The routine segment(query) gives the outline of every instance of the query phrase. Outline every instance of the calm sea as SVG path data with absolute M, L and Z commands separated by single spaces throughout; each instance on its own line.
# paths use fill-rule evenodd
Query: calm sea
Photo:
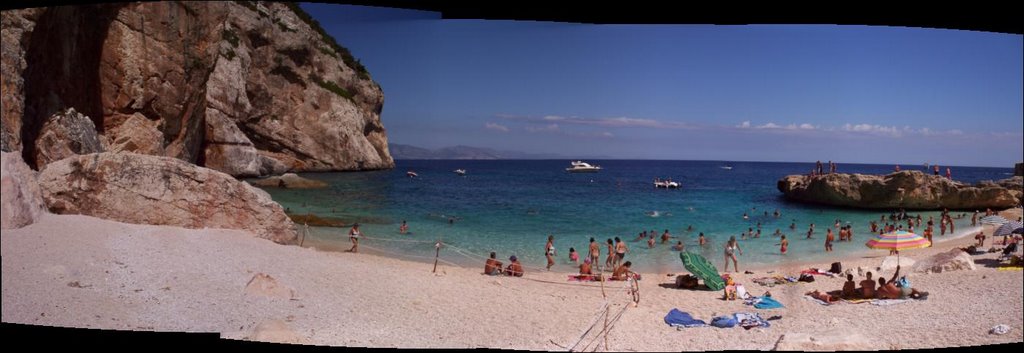
M 569 160 L 399 160 L 394 170 L 340 173 L 307 173 L 302 176 L 324 181 L 331 185 L 326 189 L 304 190 L 266 189 L 274 199 L 294 213 L 310 213 L 360 223 L 363 233 L 371 238 L 360 243 L 364 251 L 431 262 L 435 252 L 433 242 L 439 239 L 453 247 L 442 249 L 441 260 L 476 267 L 483 262 L 473 256 L 495 251 L 503 261 L 516 254 L 527 266 L 544 267 L 543 250 L 548 235 L 555 235 L 557 270 L 572 272 L 567 255 L 573 246 L 584 259 L 590 236 L 603 243 L 616 236 L 627 242 L 631 251 L 626 257 L 640 271 L 672 271 L 682 269 L 678 254 L 669 247 L 680 239 L 689 251 L 702 253 L 721 269 L 723 242 L 761 224 L 761 238 L 741 240 L 741 264 L 769 264 L 784 261 L 808 261 L 830 258 L 823 253 L 824 231 L 838 220 L 853 225 L 855 242 L 835 242 L 835 253 L 870 252 L 863 244 L 869 237 L 869 220 L 878 220 L 883 212 L 805 205 L 785 201 L 775 185 L 784 175 L 808 173 L 813 163 L 620 160 L 591 160 L 605 169 L 597 173 L 566 173 Z M 310 230 L 304 245 L 329 250 L 349 249 L 348 228 L 317 228 Z M 952 167 L 953 179 L 966 182 L 1003 179 L 1012 175 L 1012 168 Z M 839 172 L 881 174 L 892 172 L 892 165 L 839 164 Z M 651 183 L 654 177 L 669 178 L 682 183 L 682 189 L 655 189 Z M 655 230 L 660 238 L 654 248 L 648 248 L 647 242 L 634 242 L 639 232 Z M 772 235 L 778 229 L 791 241 L 788 255 L 779 255 L 778 237 Z M 969 215 L 956 222 L 958 231 L 970 227 Z M 702 231 L 711 243 L 700 248 L 696 237 Z M 660 236 L 666 229 L 675 238 L 662 245 Z M 805 239 L 810 222 L 815 224 L 815 239 Z M 402 236 L 398 228 L 405 219 L 411 232 Z M 910 212 L 926 219 L 938 212 Z M 407 178 L 406 170 L 417 171 L 419 178 Z M 466 169 L 467 176 L 458 176 L 453 170 Z M 904 170 L 925 168 L 902 165 Z M 782 217 L 772 216 L 777 209 Z

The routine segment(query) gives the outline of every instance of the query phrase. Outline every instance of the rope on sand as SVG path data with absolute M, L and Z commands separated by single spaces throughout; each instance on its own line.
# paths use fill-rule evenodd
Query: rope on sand
M 606 312 L 606 308 L 609 306 L 609 302 L 606 301 L 602 306 L 599 313 L 593 318 L 591 323 L 585 331 L 581 335 L 576 342 L 571 345 L 568 349 L 568 351 L 574 351 L 579 344 L 593 329 L 596 325 L 599 319 L 604 316 Z

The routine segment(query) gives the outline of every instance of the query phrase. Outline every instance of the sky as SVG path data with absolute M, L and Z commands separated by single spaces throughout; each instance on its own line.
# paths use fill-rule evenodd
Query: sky
M 382 118 L 390 142 L 430 148 L 464 145 L 534 153 L 553 153 L 563 155 L 602 155 L 620 159 L 642 159 L 806 162 L 820 160 L 863 163 L 1010 167 L 1024 158 L 1024 38 L 1020 35 L 958 30 L 875 26 L 797 25 L 603 25 L 530 21 L 442 20 L 436 12 L 305 2 L 302 7 L 369 69 L 371 77 L 381 85 L 385 96 Z

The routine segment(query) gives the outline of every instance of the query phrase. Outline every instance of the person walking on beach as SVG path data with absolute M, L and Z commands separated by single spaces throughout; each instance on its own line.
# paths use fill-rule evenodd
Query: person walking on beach
M 616 266 L 621 263 L 624 257 L 628 250 L 628 248 L 625 242 L 620 241 L 618 237 L 615 238 L 616 244 L 616 248 L 615 250 L 616 258 L 614 262 Z
M 358 240 L 360 236 L 359 225 L 358 223 L 355 223 L 351 229 L 349 233 L 351 241 L 353 245 L 349 250 L 349 252 L 356 253 L 358 252 Z
M 738 266 L 738 262 L 735 253 L 738 251 L 742 256 L 742 251 L 738 244 L 735 236 L 731 236 L 727 242 L 725 246 L 725 271 L 728 272 L 728 267 L 729 259 L 731 258 L 734 264 L 734 271 L 737 272 L 739 271 Z
M 780 245 L 780 250 L 781 254 L 786 254 L 788 246 L 788 240 L 787 240 L 785 235 L 781 235 L 781 242 L 775 245 Z
M 589 250 L 588 257 L 594 265 L 599 266 L 600 248 L 600 244 L 597 243 L 593 237 L 591 237 L 590 240 Z
M 545 255 L 547 259 L 547 270 L 549 270 L 554 264 L 555 249 L 553 245 L 553 235 L 549 235 L 545 248 Z
M 830 227 L 827 231 L 825 242 L 825 251 L 827 252 L 831 252 L 832 250 L 832 244 L 834 240 L 834 236 Z

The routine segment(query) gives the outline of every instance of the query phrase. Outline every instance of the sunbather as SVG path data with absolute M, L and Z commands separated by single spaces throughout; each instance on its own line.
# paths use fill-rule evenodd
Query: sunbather
M 614 280 L 625 280 L 627 275 L 630 273 L 631 261 L 627 261 L 614 270 L 611 279 Z
M 872 278 L 872 273 L 867 271 L 866 275 L 866 279 L 860 282 L 861 288 L 861 298 L 874 298 L 876 294 L 875 293 L 875 286 L 876 282 Z
M 825 302 L 827 303 L 831 303 L 839 300 L 838 296 L 834 296 L 827 293 L 820 292 L 819 290 L 814 290 L 816 291 L 804 293 L 807 295 Z
M 891 279 L 887 281 L 882 277 L 879 278 L 879 287 L 877 293 L 877 297 L 880 299 L 903 299 L 907 298 L 918 299 L 927 296 L 928 292 L 921 292 L 908 286 L 898 287 L 896 285 L 897 280 L 899 277 L 900 266 L 898 265 L 896 271 Z
M 496 260 L 496 255 L 495 251 L 490 253 L 490 258 L 486 260 L 484 271 L 485 274 L 490 275 L 500 275 L 502 272 L 502 267 L 503 265 L 501 261 Z
M 852 273 L 847 275 L 847 280 L 844 284 L 842 291 L 842 297 L 847 299 L 859 297 L 859 293 L 857 293 L 856 288 L 856 282 L 854 282 Z
M 511 276 L 522 277 L 524 273 L 521 263 L 518 261 L 517 257 L 513 255 L 510 258 L 511 263 L 507 267 L 505 271 L 505 275 Z

